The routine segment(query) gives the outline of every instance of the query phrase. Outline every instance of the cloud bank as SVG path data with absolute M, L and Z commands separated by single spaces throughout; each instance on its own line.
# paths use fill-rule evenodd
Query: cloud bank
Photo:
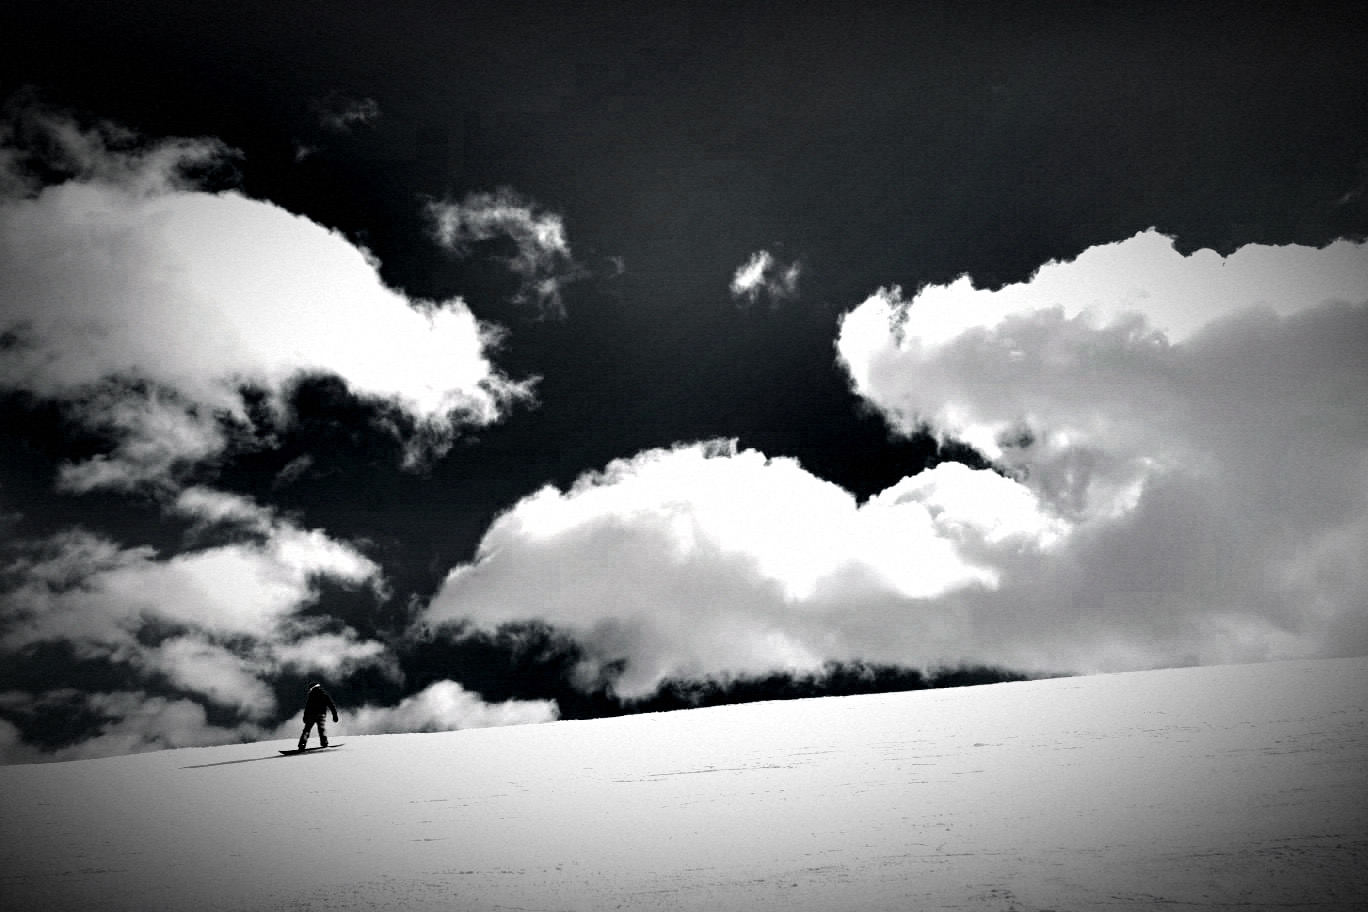
M 570 631 L 587 646 L 586 683 L 627 662 L 616 686 L 625 697 L 647 693 L 664 677 L 811 668 L 828 658 L 929 665 L 971 661 L 1035 671 L 1096 671 L 1363 652 L 1368 639 L 1368 370 L 1368 247 L 1340 242 L 1324 249 L 1249 247 L 1223 260 L 1205 253 L 1182 257 L 1165 237 L 1149 232 L 1042 268 L 1032 281 L 995 292 L 977 291 L 966 279 L 905 298 L 895 289 L 881 290 L 843 318 L 836 349 L 856 391 L 903 433 L 924 427 L 974 443 L 999 465 L 995 473 L 947 463 L 903 480 L 863 503 L 787 460 L 714 442 L 646 452 L 583 477 L 567 491 L 548 487 L 518 502 L 491 526 L 473 563 L 455 568 L 427 610 L 431 623 L 470 620 L 485 626 L 538 617 Z
M 810 475 L 793 459 L 773 458 L 720 441 L 649 451 L 582 478 L 567 492 L 549 486 L 521 501 L 492 524 L 473 563 L 455 568 L 426 611 L 430 624 L 469 620 L 488 626 L 529 618 L 543 619 L 571 632 L 586 649 L 585 684 L 621 658 L 629 662 L 615 689 L 624 697 L 642 696 L 668 676 L 815 668 L 831 656 L 913 660 L 959 647 L 966 630 L 954 619 L 912 609 L 956 592 L 999 585 L 993 554 L 1049 550 L 1060 532 L 1042 513 L 1031 494 L 996 474 L 949 463 L 900 484 L 861 505 L 839 487 Z
M 994 292 L 975 290 L 966 279 L 904 298 L 897 289 L 883 289 L 844 317 L 837 348 L 856 391 L 904 433 L 922 425 L 973 442 L 1072 527 L 1059 559 L 1022 562 L 1005 570 L 1002 588 L 962 600 L 976 612 L 1006 618 L 1013 611 L 1077 631 L 1095 630 L 1096 650 L 1087 667 L 1240 660 L 1355 652 L 1368 648 L 1368 581 L 1361 569 L 1368 554 L 1368 371 L 1368 246 L 1340 241 L 1323 249 L 1249 246 L 1224 259 L 1206 250 L 1184 258 L 1162 234 L 1148 233 L 1088 251 L 1071 263 L 1049 263 L 1031 281 Z

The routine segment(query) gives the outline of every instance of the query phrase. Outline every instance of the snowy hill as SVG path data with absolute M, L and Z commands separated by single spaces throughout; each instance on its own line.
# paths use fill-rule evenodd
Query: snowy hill
M 277 755 L 284 742 L 180 750 L 104 759 L 0 768 L 0 907 L 10 910 L 452 909 L 917 910 L 1147 909 L 1153 907 L 1363 909 L 1368 897 L 1368 658 L 1156 671 L 898 694 L 744 705 L 657 715 L 444 733 L 355 737 L 336 731 L 337 750 L 295 757 Z

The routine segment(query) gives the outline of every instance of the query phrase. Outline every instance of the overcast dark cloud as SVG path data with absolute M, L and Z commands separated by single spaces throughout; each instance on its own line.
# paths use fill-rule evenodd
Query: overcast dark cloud
M 1368 650 L 1365 356 L 1368 110 L 1364 15 L 1341 4 L 650 4 L 453 4 L 402 9 L 361 3 L 87 4 L 54 0 L 7 6 L 0 28 L 0 748 L 11 761 L 284 735 L 308 679 L 327 680 L 355 731 L 438 729 L 611 711 L 682 679 L 790 672 L 817 681 L 833 661 L 916 669 L 969 662 L 1025 671 L 1082 671 L 1348 653 Z

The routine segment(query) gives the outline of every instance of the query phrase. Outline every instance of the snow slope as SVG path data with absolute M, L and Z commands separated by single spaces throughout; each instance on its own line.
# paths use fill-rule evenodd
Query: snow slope
M 338 731 L 339 750 L 297 757 L 277 755 L 284 742 L 179 750 L 115 758 L 0 768 L 0 907 L 9 910 L 371 910 L 375 909 L 992 910 L 1202 908 L 1368 909 L 1368 658 L 1154 671 L 900 694 L 758 704 L 614 719 L 444 733 L 350 737 Z

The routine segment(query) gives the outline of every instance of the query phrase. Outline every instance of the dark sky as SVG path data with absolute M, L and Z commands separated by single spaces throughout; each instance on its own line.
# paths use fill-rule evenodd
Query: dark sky
M 18 3 L 0 12 L 0 244 L 0 567 L 0 748 L 11 761 L 270 736 L 288 726 L 306 680 L 320 677 L 372 727 L 438 728 L 548 718 L 605 691 L 642 698 L 665 680 L 812 671 L 828 661 L 917 669 L 975 662 L 1026 671 L 1088 671 L 1365 651 L 1365 373 L 1368 156 L 1368 16 L 1347 4 L 661 3 Z

